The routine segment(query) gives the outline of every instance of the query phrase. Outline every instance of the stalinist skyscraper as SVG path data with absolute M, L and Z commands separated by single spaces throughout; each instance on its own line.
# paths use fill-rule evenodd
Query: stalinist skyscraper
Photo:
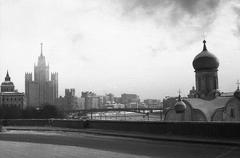
M 34 65 L 34 79 L 33 81 L 32 74 L 33 73 L 25 73 L 25 93 L 27 102 L 27 106 L 40 106 L 44 104 L 55 104 L 56 100 L 58 96 L 58 73 L 51 73 L 51 80 L 49 80 L 49 65 L 46 64 L 45 56 L 43 56 L 42 43 L 41 44 L 41 53 L 38 59 L 37 65 Z

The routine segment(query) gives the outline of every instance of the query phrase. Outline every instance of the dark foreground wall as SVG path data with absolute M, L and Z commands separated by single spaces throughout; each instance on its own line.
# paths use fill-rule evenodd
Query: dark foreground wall
M 182 135 L 211 137 L 213 137 L 240 138 L 240 123 L 231 123 L 209 122 L 135 122 L 113 121 L 90 121 L 90 128 L 104 129 L 111 130 L 132 131 L 147 133 L 165 135 Z
M 93 121 L 93 120 L 88 121 L 72 120 L 49 120 L 45 119 L 23 120 L 15 119 L 17 120 L 2 120 L 2 124 L 10 126 L 48 126 L 68 128 L 73 128 L 77 129 L 90 128 L 98 129 L 113 130 L 137 132 L 150 133 L 148 134 L 170 135 L 168 136 L 175 135 L 182 135 L 212 137 L 235 138 L 240 138 L 240 123 L 232 122 L 227 123 L 215 122 L 155 122 L 123 121 L 107 121 L 97 120 Z

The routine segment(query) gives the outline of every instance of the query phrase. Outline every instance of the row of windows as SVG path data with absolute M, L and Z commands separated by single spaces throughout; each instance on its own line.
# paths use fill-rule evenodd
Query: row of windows
M 6 101 L 4 100 L 9 101 L 10 99 L 10 101 L 14 100 L 17 101 L 17 98 L 5 98 L 7 99 L 3 98 L 2 101 Z M 22 99 L 23 98 L 18 98 L 18 101 L 21 101 Z
M 15 105 L 11 104 L 4 104 L 1 106 L 6 107 L 15 107 L 16 108 L 17 107 L 19 108 L 23 105 L 19 104 L 13 104 Z
M 14 91 L 14 90 L 13 86 L 12 88 L 2 88 L 1 92 L 2 90 L 2 92 L 6 91 L 9 92 Z

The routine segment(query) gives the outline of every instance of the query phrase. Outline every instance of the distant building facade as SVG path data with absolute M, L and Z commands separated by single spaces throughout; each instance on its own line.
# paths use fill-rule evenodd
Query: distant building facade
M 81 110 L 85 109 L 85 99 L 80 97 L 78 97 L 77 100 L 77 105 L 76 110 Z
M 160 108 L 160 105 L 162 107 L 161 101 L 157 99 L 145 99 L 144 101 L 144 105 L 145 104 L 147 108 Z
M 81 98 L 84 98 L 85 102 L 84 103 L 84 109 L 98 109 L 100 108 L 99 103 L 100 105 L 100 97 L 95 94 L 95 93 L 87 91 L 88 92 L 82 92 L 82 94 Z
M 136 94 L 127 94 L 125 93 L 121 95 L 121 103 L 125 105 L 125 107 L 130 108 L 137 108 L 140 103 L 140 99 L 138 95 Z
M 107 95 L 103 96 L 103 102 L 104 106 L 106 104 L 111 104 L 115 103 L 114 99 L 114 95 L 112 93 L 108 93 L 110 94 L 105 94 Z
M 27 106 L 35 106 L 33 107 L 39 106 L 45 104 L 55 104 L 58 97 L 58 73 L 51 73 L 51 80 L 49 80 L 49 65 L 46 64 L 45 56 L 43 56 L 42 49 L 42 43 L 41 45 L 41 53 L 39 57 L 38 56 L 38 61 L 37 65 L 34 65 L 34 81 L 33 78 L 32 73 L 25 73 L 25 88 L 26 102 Z
M 16 90 L 13 82 L 11 82 L 11 79 L 8 72 L 7 72 L 4 83 L 3 81 L 1 85 L 0 101 L 0 105 L 3 107 L 12 107 L 21 109 L 25 108 L 23 107 L 24 103 L 24 93 L 21 93 Z
M 114 102 L 117 103 L 121 103 L 121 97 L 114 97 Z
M 75 89 L 73 88 L 69 89 L 65 89 L 65 95 L 64 97 L 60 96 L 57 100 L 57 103 L 56 103 L 59 107 L 61 109 L 65 111 L 74 110 L 80 109 L 79 108 L 79 104 L 78 106 L 79 102 L 78 97 L 76 97 L 75 93 Z
M 75 95 L 75 89 L 71 88 L 72 89 L 65 89 L 65 97 L 64 97 L 66 101 L 66 106 L 68 106 L 73 109 L 75 108 L 76 105 L 77 107 L 77 97 Z

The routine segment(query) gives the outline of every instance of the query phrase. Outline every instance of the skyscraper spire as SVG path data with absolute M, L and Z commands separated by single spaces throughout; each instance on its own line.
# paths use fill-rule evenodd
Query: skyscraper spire
M 42 50 L 43 44 L 44 43 L 40 43 L 41 47 L 41 56 L 43 56 Z
M 37 65 L 40 66 L 38 65 L 45 66 L 46 66 L 45 57 L 43 55 L 43 43 L 40 43 L 41 49 L 41 53 L 39 57 L 38 56 L 38 61 Z

